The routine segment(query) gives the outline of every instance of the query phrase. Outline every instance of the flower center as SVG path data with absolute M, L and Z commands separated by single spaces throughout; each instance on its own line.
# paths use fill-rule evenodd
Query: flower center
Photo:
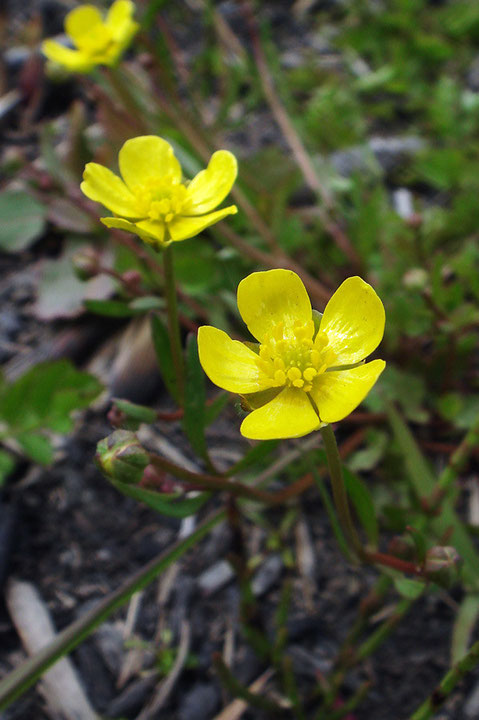
M 304 324 L 297 321 L 292 328 L 285 329 L 284 323 L 278 323 L 272 332 L 268 335 L 260 346 L 258 364 L 261 370 L 274 381 L 275 386 L 290 386 L 302 389 L 307 392 L 311 391 L 314 378 L 325 371 L 334 362 L 335 354 L 333 350 L 329 348 L 327 335 L 322 331 L 313 343 L 314 325 L 312 320 Z
M 142 216 L 147 217 L 153 220 L 161 220 L 166 223 L 171 222 L 175 217 L 181 213 L 186 197 L 186 186 L 168 177 L 164 177 L 160 179 L 151 179 L 133 189 Z

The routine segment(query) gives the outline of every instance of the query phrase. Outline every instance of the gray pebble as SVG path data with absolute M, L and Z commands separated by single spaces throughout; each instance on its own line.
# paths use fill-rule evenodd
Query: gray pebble
M 178 712 L 178 716 L 179 720 L 210 720 L 219 707 L 219 692 L 213 685 L 205 683 L 196 683 L 192 689 L 183 696 Z

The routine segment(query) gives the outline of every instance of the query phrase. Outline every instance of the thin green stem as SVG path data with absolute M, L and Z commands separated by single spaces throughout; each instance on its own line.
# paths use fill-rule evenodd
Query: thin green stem
M 333 498 L 341 525 L 344 533 L 350 545 L 357 555 L 359 559 L 363 559 L 365 554 L 362 544 L 353 522 L 343 476 L 341 461 L 335 436 L 331 425 L 326 425 L 321 431 L 327 459 L 331 482 Z
M 475 668 L 479 662 L 479 642 L 476 642 L 470 649 L 466 656 L 447 672 L 426 701 L 410 716 L 410 720 L 430 720 L 437 712 L 447 699 L 457 684 L 462 680 L 464 676 Z
M 166 303 L 167 305 L 168 329 L 176 376 L 179 403 L 182 407 L 184 403 L 185 382 L 184 363 L 180 333 L 176 286 L 174 272 L 172 248 L 168 246 L 163 249 L 163 259 Z

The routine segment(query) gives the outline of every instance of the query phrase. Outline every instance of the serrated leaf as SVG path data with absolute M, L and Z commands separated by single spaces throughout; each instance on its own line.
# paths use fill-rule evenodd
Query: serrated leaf
M 156 354 L 161 375 L 168 390 L 174 399 L 178 402 L 178 394 L 176 382 L 176 374 L 171 349 L 169 335 L 166 327 L 163 323 L 158 315 L 152 315 L 151 320 L 151 328 L 153 344 Z
M 0 194 L 0 250 L 7 252 L 16 252 L 25 249 L 35 240 L 40 237 L 45 228 L 46 208 L 25 191 L 7 191 Z

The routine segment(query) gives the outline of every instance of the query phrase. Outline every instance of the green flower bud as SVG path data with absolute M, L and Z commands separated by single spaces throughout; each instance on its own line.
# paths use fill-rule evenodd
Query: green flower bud
M 141 481 L 144 470 L 150 461 L 150 455 L 141 445 L 134 433 L 124 430 L 118 430 L 97 444 L 96 462 L 104 474 L 114 481 L 136 484 Z
M 454 547 L 446 546 L 435 546 L 427 551 L 424 566 L 424 573 L 428 579 L 444 587 L 449 588 L 457 581 L 459 568 L 462 562 L 461 558 Z
M 81 281 L 86 281 L 98 275 L 100 264 L 100 260 L 99 253 L 94 248 L 86 247 L 74 253 L 72 260 L 73 268 L 76 275 Z

